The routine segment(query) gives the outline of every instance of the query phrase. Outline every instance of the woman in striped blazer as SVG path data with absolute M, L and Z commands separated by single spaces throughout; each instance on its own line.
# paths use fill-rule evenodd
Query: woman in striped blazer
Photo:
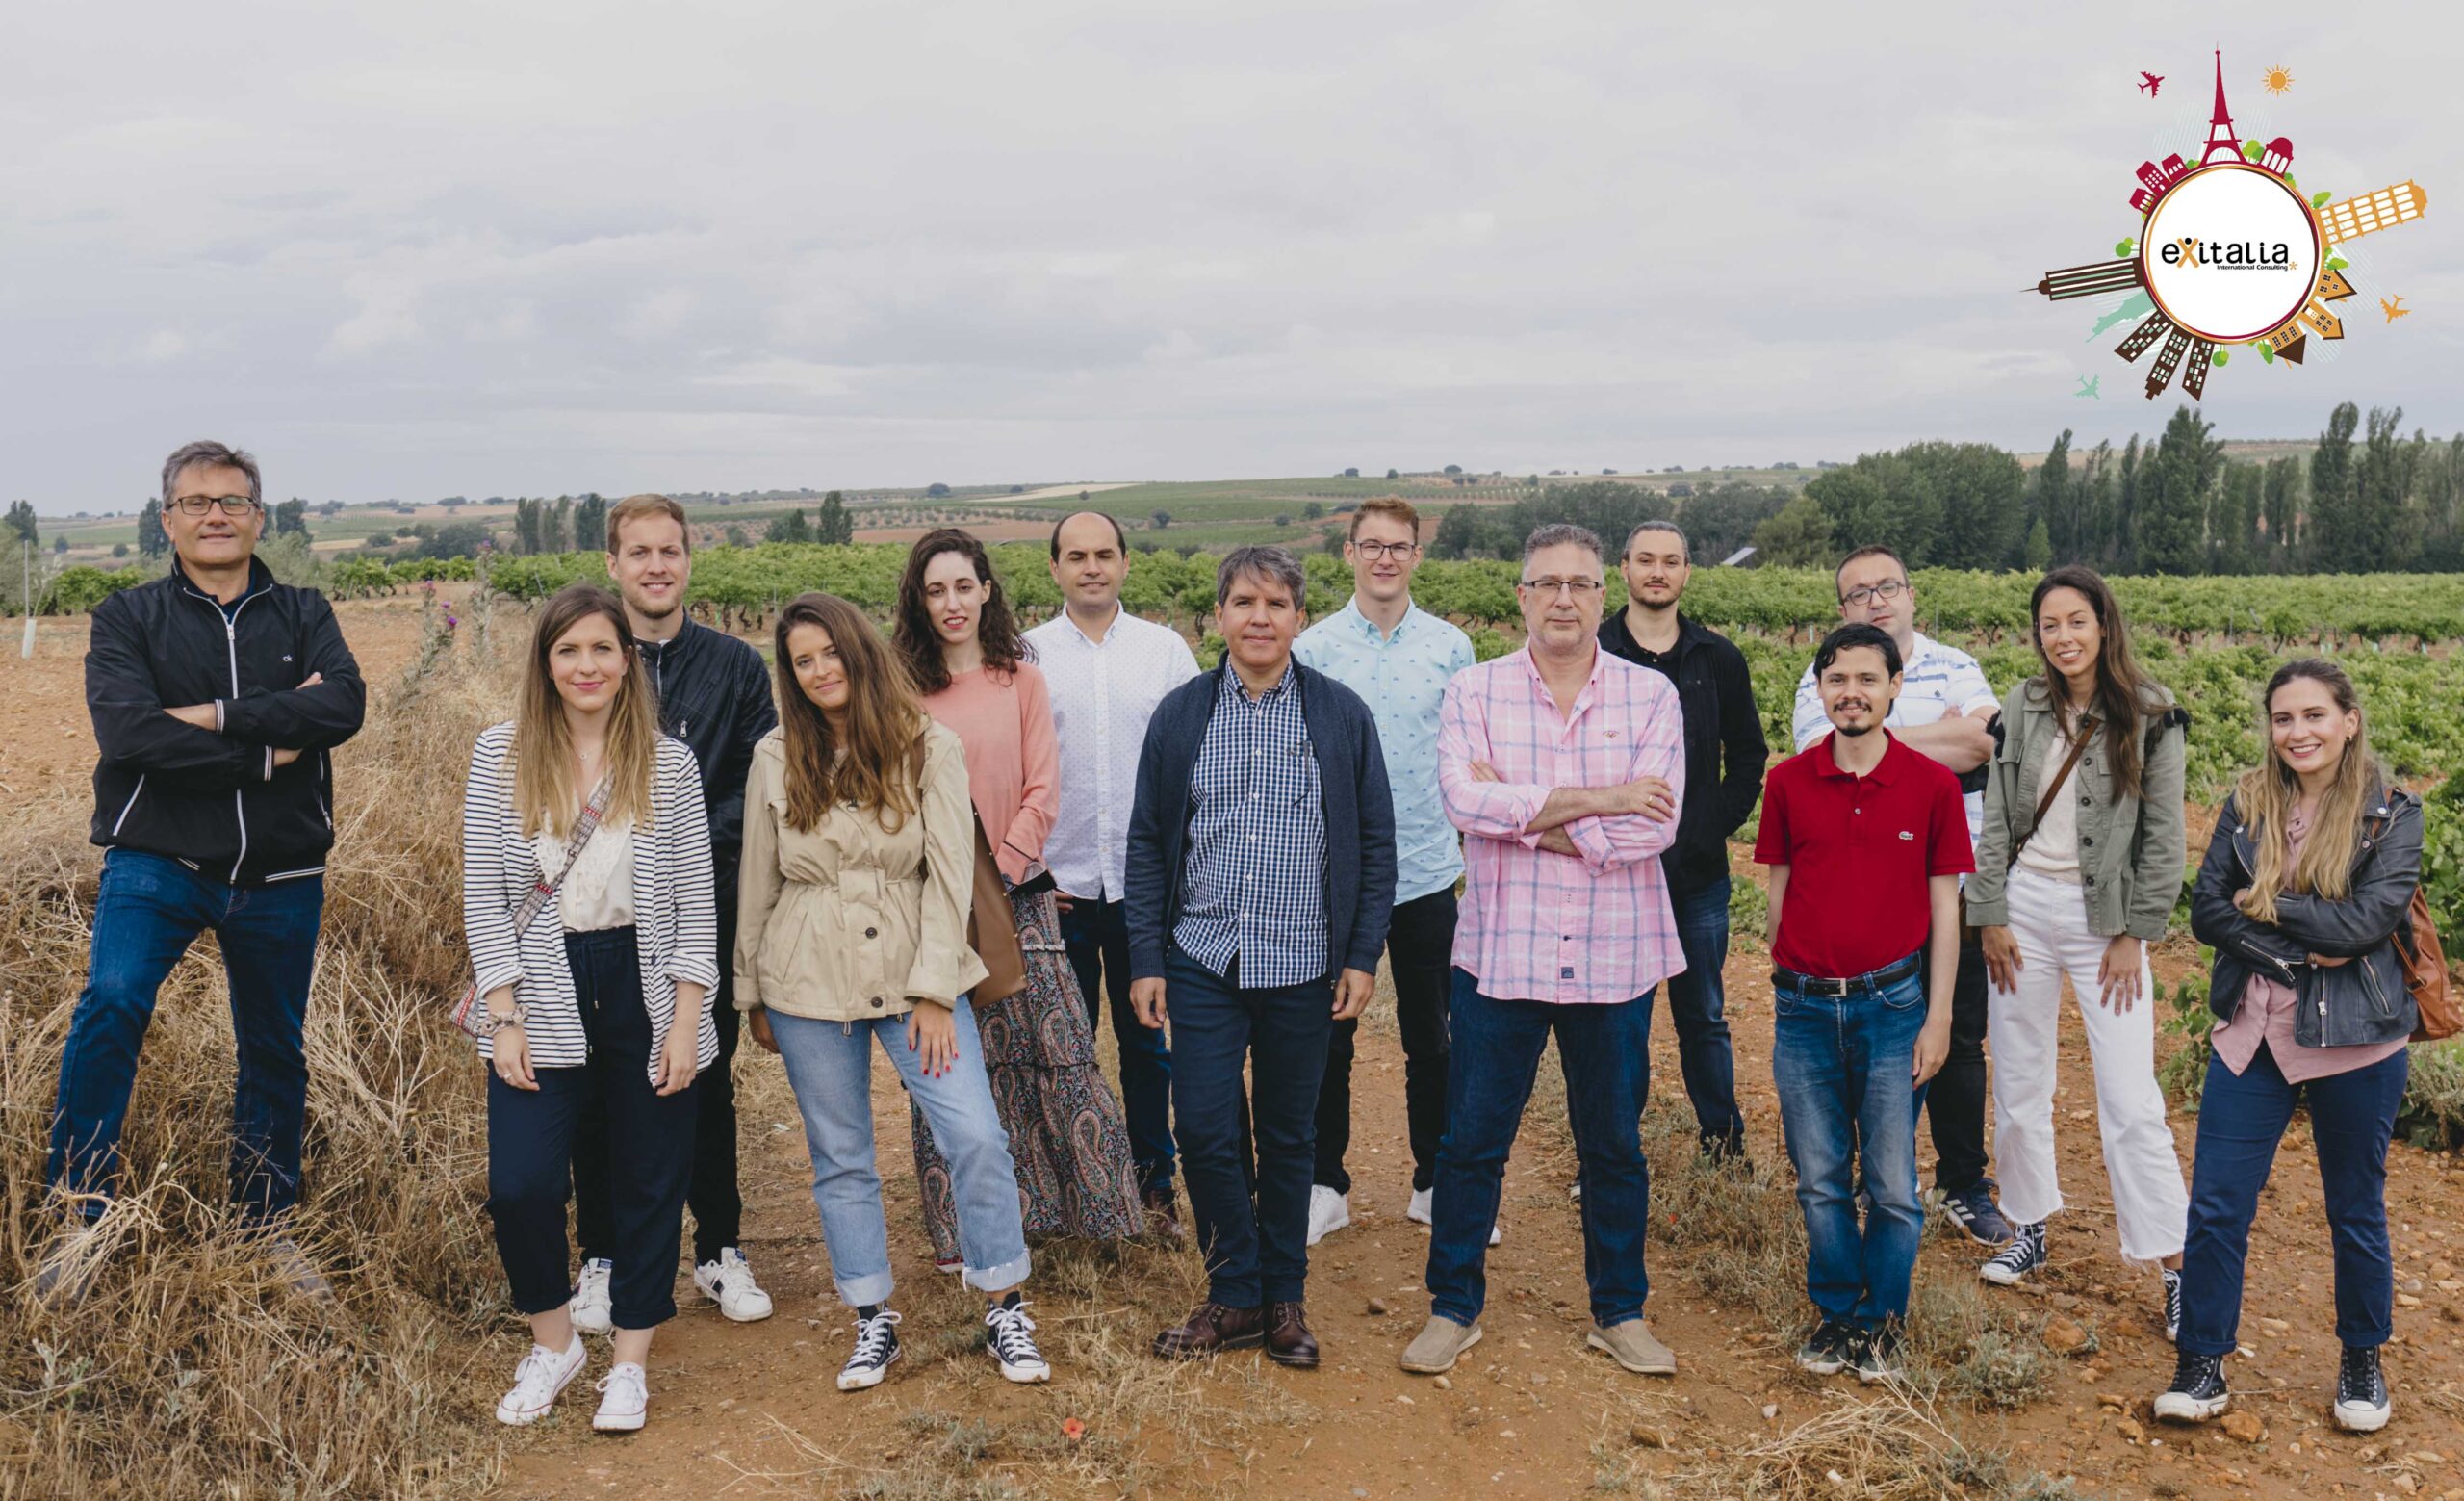
M 537 618 L 515 720 L 483 731 L 474 749 L 463 806 L 464 912 L 472 967 L 488 1014 L 478 1052 L 489 1062 L 489 1208 L 516 1307 L 530 1319 L 534 1343 L 497 1410 L 501 1422 L 526 1425 L 543 1415 L 584 1365 L 584 1347 L 568 1315 L 573 1280 L 565 1229 L 573 1138 L 589 1106 L 607 1131 L 617 1238 L 613 1290 L 614 1353 L 593 1427 L 615 1432 L 641 1428 L 647 1404 L 645 1364 L 655 1326 L 675 1313 L 672 1291 L 696 1120 L 693 1080 L 718 1052 L 708 1001 L 716 983 L 714 892 L 706 820 L 695 762 L 683 743 L 661 735 L 621 602 L 604 588 L 578 583 L 553 596 Z M 603 815 L 552 900 L 518 933 L 512 919 L 527 894 L 560 870 L 590 794 L 604 782 Z

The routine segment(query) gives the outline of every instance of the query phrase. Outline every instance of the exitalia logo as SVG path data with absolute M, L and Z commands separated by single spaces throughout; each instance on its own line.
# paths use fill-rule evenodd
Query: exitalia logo
M 2194 236 L 2180 236 L 2156 248 L 2158 257 L 2165 266 L 2192 269 L 2280 271 L 2293 269 L 2293 246 L 2289 242 L 2212 241 Z

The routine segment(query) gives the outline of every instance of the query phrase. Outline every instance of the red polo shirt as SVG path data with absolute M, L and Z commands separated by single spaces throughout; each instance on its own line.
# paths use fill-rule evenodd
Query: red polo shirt
M 1889 742 L 1878 766 L 1861 779 L 1840 769 L 1833 761 L 1830 735 L 1772 769 L 1765 786 L 1755 860 L 1765 866 L 1787 866 L 1790 871 L 1772 957 L 1777 966 L 1818 978 L 1848 978 L 1886 967 L 1921 947 L 1931 925 L 1929 877 L 1973 871 L 1974 864 L 1959 780 L 1949 769 L 1883 731 Z

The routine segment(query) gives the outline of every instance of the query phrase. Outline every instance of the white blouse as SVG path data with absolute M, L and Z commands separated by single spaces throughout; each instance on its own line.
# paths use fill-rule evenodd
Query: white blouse
M 619 824 L 603 823 L 594 833 L 557 891 L 562 928 L 572 932 L 591 932 L 632 925 L 633 839 L 632 819 Z M 530 841 L 541 880 L 551 879 L 563 865 L 568 839 L 542 831 Z
M 2045 815 L 2017 857 L 2017 865 L 2038 874 L 2071 885 L 2080 885 L 2083 878 L 2077 837 L 2076 783 L 2079 776 L 2074 768 L 2047 804 Z M 2048 746 L 2043 769 L 2059 771 L 2069 756 L 2070 740 L 2058 733 Z

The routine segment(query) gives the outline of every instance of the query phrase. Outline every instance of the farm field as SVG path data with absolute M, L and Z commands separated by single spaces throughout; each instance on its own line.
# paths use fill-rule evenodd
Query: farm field
M 1424 1231 L 1399 1214 L 1409 1177 L 1390 995 L 1380 988 L 1357 1063 L 1354 1224 L 1313 1253 L 1312 1308 L 1329 1362 L 1302 1376 L 1245 1355 L 1191 1369 L 1152 1363 L 1142 1341 L 1194 1296 L 1195 1256 L 1165 1247 L 1044 1248 L 1031 1296 L 1061 1375 L 1050 1388 L 1010 1388 L 971 1347 L 969 1298 L 932 1275 L 915 1207 L 904 1105 L 886 1071 L 876 1074 L 877 1124 L 911 1351 L 889 1386 L 859 1398 L 829 1389 L 848 1338 L 813 1221 L 801 1130 L 774 1061 L 750 1048 L 738 1061 L 750 1248 L 781 1312 L 744 1328 L 691 1307 L 659 1336 L 651 1429 L 618 1444 L 589 1433 L 583 1394 L 539 1429 L 508 1434 L 487 1412 L 519 1348 L 480 1211 L 476 1075 L 439 1018 L 454 937 L 450 819 L 469 734 L 503 712 L 502 661 L 524 638 L 524 602 L 590 568 L 587 555 L 500 563 L 493 609 L 449 579 L 432 595 L 409 580 L 337 606 L 372 687 L 372 727 L 338 757 L 343 840 L 329 894 L 329 944 L 314 1002 L 324 1082 L 312 1101 L 310 1239 L 342 1269 L 340 1307 L 307 1317 L 241 1276 L 213 1204 L 229 1079 L 228 1025 L 215 974 L 192 959 L 174 979 L 147 1054 L 130 1143 L 151 1226 L 112 1272 L 100 1307 L 62 1319 L 0 1299 L 0 1384 L 20 1394 L 0 1426 L 0 1495 L 270 1493 L 288 1475 L 311 1494 L 862 1496 L 954 1501 L 1008 1496 L 1705 1495 L 2241 1496 L 2438 1495 L 2463 1486 L 2464 1169 L 2444 1131 L 2464 1115 L 2464 1067 L 2416 1064 L 2449 1102 L 2390 1163 L 2399 1277 L 2397 1426 L 2372 1441 L 2332 1434 L 2323 1416 L 2334 1345 L 2320 1309 L 2326 1263 L 2315 1158 L 2297 1126 L 2263 1210 L 2235 1390 L 2265 1426 L 2256 1442 L 2164 1430 L 2144 1408 L 2170 1369 L 2148 1278 L 2116 1260 L 2081 1033 L 2066 1022 L 2061 1161 L 2069 1202 L 2042 1286 L 1986 1296 L 1965 1245 L 1930 1234 L 1920 1267 L 1918 1386 L 1900 1400 L 1798 1375 L 1786 1360 L 1802 1306 L 1794 1204 L 1769 1084 L 1770 996 L 1752 868 L 1738 858 L 1740 931 L 1726 977 L 1756 1173 L 1739 1178 L 1698 1170 L 1667 1024 L 1655 1028 L 1653 1324 L 1681 1359 L 1676 1383 L 1641 1384 L 1581 1351 L 1581 1249 L 1560 1088 L 1547 1064 L 1506 1187 L 1486 1341 L 1442 1390 L 1393 1366 L 1424 1311 Z M 43 620 L 33 660 L 0 659 L 0 938 L 32 961 L 7 982 L 0 1108 L 38 1121 L 77 976 L 94 857 L 81 841 L 90 755 L 79 681 L 82 619 Z M 2432 622 L 2458 582 L 2412 579 L 2390 604 L 2376 581 L 2301 581 L 2341 656 L 2364 670 L 2370 701 L 2429 695 L 2418 731 L 2390 737 L 2433 783 L 2454 752 L 2436 716 L 2456 701 L 2451 639 L 2336 628 Z M 2313 645 L 2315 627 L 2277 642 L 2192 593 L 2174 602 L 2186 639 L 2157 639 L 2150 665 L 2219 727 L 2278 647 Z M 1821 605 L 1823 578 L 1705 573 L 1700 603 L 1747 641 L 1767 720 L 1781 729 L 1810 623 L 1755 624 L 1783 598 Z M 1919 576 L 1920 598 L 2004 686 L 2022 660 L 1985 628 L 2007 582 Z M 776 549 L 760 587 L 830 585 L 877 608 L 896 549 Z M 1131 582 L 1194 636 L 1207 624 L 1186 597 L 1209 564 L 1165 553 L 1140 556 Z M 39 1132 L 16 1130 L 0 1149 L 0 1176 L 20 1206 L 39 1175 Z M 350 1352 L 347 1387 L 294 1364 L 303 1318 L 314 1347 Z M 143 1307 L 145 1359 L 103 1363 L 121 1308 Z M 1041 549 L 1002 549 L 1003 574 L 1031 611 Z M 2199 970 L 2186 936 L 2158 948 L 2158 977 L 2170 990 Z M 0 1240 L 0 1284 L 22 1280 L 28 1221 Z M 1489 653 L 1513 644 L 1491 605 L 1463 608 Z M 1488 598 L 1499 564 L 1426 582 Z M 771 595 L 756 590 L 729 616 L 757 642 Z M 1312 562 L 1312 608 L 1342 603 L 1322 558 Z M 2173 1126 L 2187 1156 L 2196 1118 L 2179 1106 Z M 445 635 L 437 598 L 455 602 L 462 623 Z M 2239 752 L 2211 740 L 2218 776 Z

